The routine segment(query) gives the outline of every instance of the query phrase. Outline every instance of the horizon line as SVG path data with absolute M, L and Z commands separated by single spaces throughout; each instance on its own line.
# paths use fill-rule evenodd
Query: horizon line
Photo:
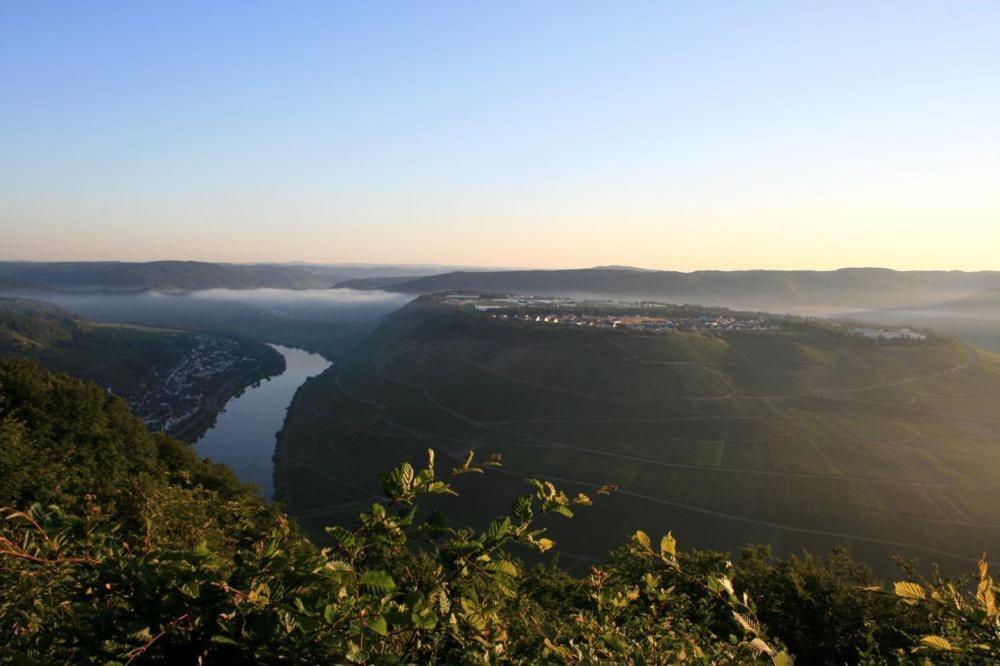
M 328 262 L 296 260 L 230 261 L 216 261 L 200 259 L 185 259 L 167 258 L 143 260 L 113 259 L 22 259 L 0 258 L 0 263 L 37 264 L 116 264 L 190 263 L 229 266 L 280 266 L 294 268 L 301 266 L 360 268 L 403 268 L 426 269 L 441 268 L 448 272 L 460 272 L 468 270 L 479 272 L 573 271 L 588 270 L 616 270 L 642 272 L 688 274 L 713 272 L 722 273 L 776 272 L 784 273 L 805 272 L 827 273 L 865 270 L 904 273 L 991 273 L 1000 272 L 1000 268 L 899 268 L 875 265 L 845 265 L 835 268 L 700 268 L 689 270 L 666 268 L 652 268 L 622 264 L 602 264 L 587 266 L 553 267 L 511 267 L 468 264 L 451 264 L 431 262 L 401 262 L 332 261 Z

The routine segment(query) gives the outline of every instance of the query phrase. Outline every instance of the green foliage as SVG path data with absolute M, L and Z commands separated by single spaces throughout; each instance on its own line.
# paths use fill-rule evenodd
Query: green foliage
M 481 529 L 450 524 L 441 513 L 424 509 L 425 500 L 455 496 L 455 476 L 489 474 L 499 459 L 480 464 L 472 454 L 445 475 L 436 470 L 433 450 L 419 469 L 406 461 L 382 478 L 386 499 L 372 504 L 353 524 L 328 527 L 331 545 L 321 549 L 220 467 L 200 461 L 187 446 L 165 437 L 149 435 L 121 410 L 121 402 L 63 376 L 45 374 L 31 362 L 0 362 L 0 450 L 4 454 L 3 509 L 0 513 L 0 648 L 14 663 L 636 663 L 792 663 L 793 645 L 806 664 L 929 656 L 938 661 L 988 660 L 1000 657 L 995 587 L 982 562 L 973 592 L 965 593 L 959 581 L 909 579 L 890 591 L 873 587 L 865 573 L 841 554 L 783 562 L 762 551 L 748 553 L 736 567 L 720 553 L 680 551 L 671 533 L 655 539 L 640 531 L 580 580 L 551 565 L 528 567 L 513 554 L 520 548 L 546 553 L 555 545 L 540 520 L 569 517 L 593 501 L 587 495 L 570 496 L 548 481 L 532 479 L 506 512 Z M 867 622 L 895 623 L 893 635 Z
M 988 660 L 1000 658 L 1000 609 L 997 599 L 1000 588 L 989 574 L 989 569 L 985 553 L 978 563 L 976 573 L 969 590 L 960 583 L 944 579 L 935 572 L 930 580 L 917 576 L 911 567 L 909 580 L 896 582 L 893 588 L 894 595 L 926 619 L 926 624 L 912 652 L 926 655 L 938 662 L 964 663 L 970 660 Z
M 887 659 L 911 644 L 910 634 L 919 633 L 922 622 L 889 595 L 872 593 L 879 587 L 869 567 L 852 559 L 843 550 L 836 550 L 823 557 L 807 554 L 786 559 L 775 558 L 768 547 L 755 546 L 744 549 L 733 582 L 752 597 L 768 601 L 759 614 L 766 626 L 781 627 L 780 634 L 792 652 L 812 663 L 825 664 L 859 663 L 867 660 L 880 661 Z

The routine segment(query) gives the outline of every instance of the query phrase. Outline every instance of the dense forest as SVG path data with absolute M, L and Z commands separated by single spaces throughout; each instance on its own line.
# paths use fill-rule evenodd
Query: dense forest
M 527 478 L 522 495 L 484 531 L 471 531 L 421 507 L 426 497 L 453 495 L 452 477 L 490 475 L 503 461 L 472 457 L 446 471 L 433 457 L 401 464 L 381 477 L 383 493 L 354 523 L 329 527 L 332 546 L 320 549 L 277 509 L 262 502 L 227 469 L 199 458 L 189 446 L 161 434 L 149 433 L 118 397 L 25 360 L 3 359 L 0 363 L 0 629 L 1 653 L 13 663 L 534 663 L 807 663 L 906 662 L 964 663 L 1000 661 L 1000 613 L 986 559 L 964 580 L 921 579 L 912 563 L 901 563 L 898 583 L 882 586 L 865 566 L 839 552 L 778 559 L 763 548 L 749 547 L 737 555 L 680 549 L 674 535 L 638 532 L 582 577 L 570 577 L 554 562 L 528 566 L 518 555 L 552 550 L 545 524 L 570 518 L 586 532 L 588 505 L 603 502 L 613 487 L 571 497 L 547 481 Z

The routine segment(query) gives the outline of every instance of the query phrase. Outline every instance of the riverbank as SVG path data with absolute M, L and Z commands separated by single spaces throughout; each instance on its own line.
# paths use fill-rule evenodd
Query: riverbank
M 230 466 L 243 481 L 257 485 L 263 497 L 271 500 L 275 485 L 273 460 L 289 408 L 302 385 L 310 378 L 321 373 L 330 367 L 330 362 L 321 356 L 299 349 L 271 344 L 273 348 L 285 361 L 285 372 L 259 382 L 228 402 L 216 421 L 194 445 L 198 453 Z
M 283 511 L 290 514 L 290 507 L 285 504 L 287 496 L 287 487 L 288 481 L 286 471 L 286 432 L 294 411 L 306 385 L 312 377 L 297 388 L 286 410 L 281 429 L 276 434 L 276 444 L 274 453 L 272 457 L 274 493 L 273 499 L 274 503 L 280 506 Z M 331 366 L 327 371 L 333 370 Z

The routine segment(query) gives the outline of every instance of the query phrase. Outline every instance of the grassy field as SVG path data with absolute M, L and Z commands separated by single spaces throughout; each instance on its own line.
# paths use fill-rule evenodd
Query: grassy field
M 457 520 L 476 524 L 506 508 L 527 475 L 561 481 L 570 490 L 586 491 L 610 482 L 620 490 L 578 516 L 588 529 L 554 530 L 565 565 L 583 567 L 638 527 L 657 533 L 670 529 L 690 546 L 730 550 L 748 542 L 767 542 L 783 553 L 845 545 L 883 572 L 891 571 L 894 552 L 940 563 L 946 570 L 964 570 L 982 552 L 1000 545 L 1000 356 L 971 349 L 956 340 L 877 342 L 821 330 L 725 337 L 690 333 L 645 336 L 614 332 L 527 327 L 417 303 L 394 314 L 343 363 L 305 385 L 293 406 L 279 451 L 278 486 L 285 505 L 312 532 L 351 516 L 379 492 L 376 476 L 401 458 L 419 462 L 428 446 L 457 461 L 467 450 L 502 453 L 506 466 L 471 485 Z

